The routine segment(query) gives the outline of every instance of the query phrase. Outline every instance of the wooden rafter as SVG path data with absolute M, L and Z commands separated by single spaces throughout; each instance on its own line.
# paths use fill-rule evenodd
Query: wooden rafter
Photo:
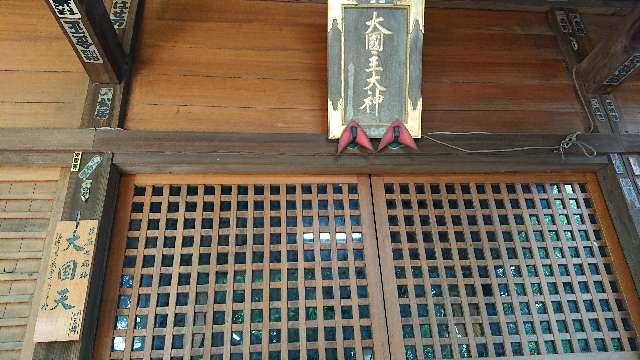
M 591 95 L 597 95 L 609 93 L 640 67 L 640 7 L 626 16 L 619 30 L 613 34 L 611 38 L 600 42 L 596 47 L 576 68 L 576 81 L 584 93 Z
M 127 71 L 127 57 L 102 0 L 44 0 L 90 78 L 94 83 L 115 84 L 122 81 Z

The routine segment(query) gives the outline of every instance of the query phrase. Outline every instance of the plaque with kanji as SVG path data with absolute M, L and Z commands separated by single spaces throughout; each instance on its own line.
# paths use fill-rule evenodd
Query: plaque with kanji
M 72 341 L 80 339 L 90 275 L 95 244 L 98 220 L 83 220 L 78 222 L 72 221 L 66 221 L 58 222 L 51 249 L 44 287 L 37 318 L 34 336 L 34 342 Z
M 355 120 L 366 132 L 369 137 L 380 138 L 392 122 L 399 121 L 407 128 L 413 137 L 421 137 L 422 96 L 421 92 L 422 74 L 422 46 L 424 30 L 424 0 L 328 0 L 328 99 L 329 139 L 339 138 L 345 126 Z

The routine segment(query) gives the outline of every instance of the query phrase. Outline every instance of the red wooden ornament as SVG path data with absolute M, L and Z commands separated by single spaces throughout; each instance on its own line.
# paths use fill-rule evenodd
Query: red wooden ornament
M 365 149 L 370 152 L 373 152 L 374 150 L 373 146 L 369 138 L 362 127 L 355 121 L 351 121 L 345 128 L 342 133 L 339 139 L 338 146 L 338 154 L 342 153 L 344 149 L 348 147 L 354 149 L 359 146 Z
M 417 150 L 417 146 L 415 142 L 408 129 L 404 125 L 401 121 L 393 121 L 382 137 L 378 147 L 377 151 L 381 151 L 383 149 L 388 146 L 392 149 L 397 149 L 403 145 L 408 147 L 414 150 Z

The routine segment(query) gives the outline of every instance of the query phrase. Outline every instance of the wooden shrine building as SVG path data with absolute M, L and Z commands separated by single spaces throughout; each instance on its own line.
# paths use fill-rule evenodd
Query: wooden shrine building
M 0 2 L 0 359 L 145 359 L 184 360 L 331 359 L 348 360 L 501 358 L 516 359 L 640 359 L 640 71 L 640 7 L 634 0 L 4 0 Z

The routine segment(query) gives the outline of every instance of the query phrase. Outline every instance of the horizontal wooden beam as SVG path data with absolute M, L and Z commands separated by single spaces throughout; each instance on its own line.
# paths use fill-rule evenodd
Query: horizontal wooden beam
M 605 157 L 587 158 L 577 146 L 567 149 L 564 159 L 555 149 L 566 137 L 562 134 L 430 134 L 432 138 L 470 150 L 503 149 L 519 147 L 541 147 L 525 151 L 486 153 L 466 153 L 426 139 L 418 140 L 418 151 L 401 150 L 370 154 L 353 151 L 336 156 L 336 143 L 319 134 L 276 134 L 165 132 L 130 131 L 117 129 L 0 129 L 0 164 L 60 164 L 70 164 L 72 151 L 113 153 L 113 164 L 128 173 L 143 172 L 193 172 L 222 171 L 238 173 L 259 172 L 306 172 L 327 173 L 344 172 L 359 173 L 443 171 L 452 170 L 475 172 L 498 171 L 523 171 L 530 170 L 545 171 L 577 170 L 598 167 L 607 162 Z M 593 147 L 601 156 L 610 153 L 640 153 L 640 135 L 583 134 L 577 139 Z
M 0 151 L 17 151 L 36 152 L 84 151 L 143 154 L 159 152 L 164 153 L 206 153 L 260 155 L 335 155 L 337 147 L 336 142 L 327 140 L 326 136 L 321 134 L 241 133 L 173 132 L 133 131 L 118 129 L 54 129 L 27 128 L 23 129 L 0 129 Z M 471 150 L 500 149 L 519 147 L 549 147 L 558 146 L 565 138 L 567 134 L 515 133 L 482 133 L 460 134 L 431 133 L 426 135 L 438 140 Z M 632 134 L 579 134 L 577 139 L 590 145 L 599 153 L 640 153 L 640 135 Z M 400 154 L 423 155 L 435 155 L 460 154 L 461 152 L 424 138 L 417 141 L 419 150 L 415 152 L 407 150 L 387 151 L 377 154 L 366 154 L 355 151 L 345 153 L 342 157 L 357 156 L 382 157 Z M 547 154 L 552 152 L 548 149 L 531 150 L 530 153 Z M 575 153 L 578 147 L 573 147 L 567 154 Z
M 601 41 L 595 48 L 581 63 L 576 66 L 576 81 L 584 94 L 595 95 L 608 94 L 640 67 L 640 8 L 637 8 L 625 17 L 618 31 L 614 32 L 609 39 Z
M 303 174 L 374 174 L 463 173 L 516 172 L 594 172 L 606 165 L 606 156 L 598 156 L 593 158 L 571 155 L 562 160 L 559 156 L 539 156 L 518 154 L 498 156 L 480 155 L 406 155 L 368 156 L 304 155 L 300 156 L 272 155 L 257 156 L 253 155 L 218 154 L 150 153 L 142 157 L 138 154 L 126 153 L 114 154 L 114 162 L 123 173 L 131 174 L 144 173 L 173 173 L 282 174 L 290 173 Z
M 126 74 L 128 65 L 124 49 L 116 32 L 102 0 L 44 0 L 60 27 L 87 73 L 91 81 L 98 83 L 111 84 L 119 83 Z
M 496 10 L 542 11 L 546 11 L 553 6 L 559 6 L 581 8 L 590 13 L 612 14 L 618 9 L 624 9 L 635 8 L 638 3 L 634 0 L 549 0 L 430 0 L 425 3 L 425 7 L 440 8 L 479 9 Z M 264 1 L 326 4 L 328 0 L 260 0 Z

